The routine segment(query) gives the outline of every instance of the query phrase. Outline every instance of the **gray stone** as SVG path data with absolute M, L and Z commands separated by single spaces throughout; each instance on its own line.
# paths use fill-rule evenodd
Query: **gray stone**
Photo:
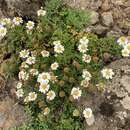
M 0 129 L 2 127 L 7 117 L 4 113 L 0 113 Z
M 112 26 L 114 21 L 113 22 L 113 17 L 111 12 L 106 12 L 102 13 L 102 21 L 104 25 L 108 26 Z
M 130 7 L 130 0 L 129 0 L 124 3 L 124 4 L 126 7 Z
M 104 0 L 104 2 L 102 4 L 101 9 L 104 11 L 108 11 L 111 7 L 110 0 Z
M 105 33 L 108 29 L 108 28 L 103 26 L 100 24 L 94 27 L 96 28 L 93 28 L 93 32 L 95 32 L 97 34 L 101 34 Z
M 128 92 L 130 93 L 130 76 L 124 75 L 121 79 L 121 83 Z
M 28 121 L 29 117 L 29 115 L 28 117 L 24 111 L 24 110 L 23 106 L 19 105 L 17 104 L 19 103 L 16 103 L 11 99 L 8 97 L 7 96 L 5 100 L 4 98 L 4 100 L 0 102 L 0 128 L 5 129 L 9 129 L 13 127 L 18 126 L 27 121 Z
M 93 11 L 91 11 L 91 17 L 90 15 L 91 19 L 91 23 L 92 25 L 97 23 L 98 21 L 99 23 L 99 14 L 97 12 Z
M 128 34 L 130 37 L 130 30 L 129 28 Z
M 100 0 L 64 0 L 64 2 L 68 4 L 70 6 L 74 8 L 83 9 L 88 9 L 96 11 L 97 10 L 101 7 L 102 1 Z
M 18 15 L 21 16 L 27 16 L 33 18 L 37 17 L 36 16 L 36 12 L 42 5 L 43 2 L 44 4 L 44 0 L 37 0 L 39 1 L 33 0 L 34 1 L 30 0 L 21 0 L 23 1 L 19 0 L 1 0 L 0 3 L 0 7 L 2 12 L 5 17 L 13 17 L 17 15 L 18 17 Z
M 110 36 L 118 38 L 119 37 L 124 34 L 120 31 L 116 31 L 112 30 L 108 32 L 107 33 L 108 38 Z
M 130 12 L 130 7 L 126 8 L 124 11 L 129 17 L 130 19 L 130 14 L 129 16 Z

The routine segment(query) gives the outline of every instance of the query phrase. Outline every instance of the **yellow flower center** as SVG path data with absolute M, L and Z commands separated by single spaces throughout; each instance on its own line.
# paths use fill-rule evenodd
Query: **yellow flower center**
M 128 48 L 127 49 L 130 51 L 130 45 L 126 47 Z
M 124 37 L 119 38 L 121 39 L 121 42 L 125 42 L 126 38 Z
M 42 78 L 43 79 L 47 80 L 45 79 L 47 79 L 47 75 L 43 75 Z
M 90 117 L 90 113 L 91 114 L 89 111 L 85 111 L 87 112 L 85 113 L 87 117 Z
M 16 18 L 16 21 L 19 22 L 22 20 L 20 18 Z
M 73 92 L 74 97 L 75 96 L 78 96 L 79 95 L 79 91 L 77 90 Z
M 52 91 L 51 93 L 50 91 L 48 94 L 49 97 L 52 97 L 53 95 Z
M 45 89 L 47 88 L 47 84 L 43 84 L 41 85 L 42 89 L 46 90 Z
M 32 99 L 35 98 L 35 94 L 31 94 L 30 96 Z
M 1 28 L 0 33 L 4 33 L 5 31 L 6 30 L 2 29 Z

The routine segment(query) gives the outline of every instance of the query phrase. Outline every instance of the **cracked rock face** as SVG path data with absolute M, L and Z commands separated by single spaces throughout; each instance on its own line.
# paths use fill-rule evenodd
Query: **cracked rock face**
M 11 99 L 8 97 L 7 96 L 5 100 L 4 98 L 4 100 L 0 102 L 0 128 L 5 129 L 9 129 L 13 127 L 21 125 L 22 123 L 27 121 L 28 119 L 27 115 L 25 114 L 23 106 L 21 106 L 16 103 Z
M 116 72 L 114 78 L 113 77 L 112 82 L 108 83 L 108 88 L 107 88 L 109 91 L 114 93 L 117 97 L 122 98 L 119 100 L 124 108 L 125 109 L 126 109 L 130 110 L 130 101 L 129 103 L 130 99 L 130 60 L 128 59 L 122 59 L 117 61 L 116 61 L 110 64 L 112 65 L 108 66 L 113 69 Z
M 93 125 L 91 126 L 86 125 L 86 130 L 130 130 L 130 59 L 125 58 L 113 62 L 107 66 L 105 67 L 110 68 L 112 68 L 115 73 L 115 74 L 112 80 L 107 80 L 106 84 L 105 85 L 105 90 L 103 93 L 99 94 L 99 92 L 92 92 L 94 93 L 91 99 L 88 100 L 90 101 L 85 100 L 83 104 L 85 104 L 90 107 L 95 111 L 94 115 L 95 117 L 95 121 Z M 97 100 L 96 101 L 96 102 L 93 101 Z

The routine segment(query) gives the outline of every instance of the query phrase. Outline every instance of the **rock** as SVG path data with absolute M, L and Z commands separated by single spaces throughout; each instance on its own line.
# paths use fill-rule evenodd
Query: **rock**
M 118 0 L 114 1 L 116 0 L 111 0 L 111 1 L 114 5 L 123 6 L 124 6 L 124 4 L 125 0 Z
M 102 15 L 102 21 L 104 25 L 108 26 L 112 26 L 114 21 L 113 22 L 113 17 L 111 12 L 104 12 Z
M 89 126 L 92 126 L 94 124 L 95 120 L 94 116 L 93 114 L 91 118 L 87 118 L 86 121 Z
M 89 0 L 90 2 L 90 6 L 89 4 L 87 5 L 88 7 L 89 8 L 96 11 L 97 10 L 101 7 L 102 3 L 102 1 L 100 0 L 95 0 L 97 1 L 93 0 Z
M 128 15 L 130 19 L 130 14 L 129 16 L 130 12 L 130 7 L 127 8 L 123 11 L 127 14 L 125 15 Z
M 96 28 L 93 28 L 93 32 L 95 32 L 97 34 L 102 34 L 107 33 L 105 32 L 109 29 L 108 28 L 103 26 L 100 24 L 94 27 Z
M 129 37 L 130 35 L 130 30 L 129 28 L 128 35 Z
M 95 122 L 92 126 L 88 126 L 87 122 L 86 124 L 86 130 L 104 130 L 105 128 L 104 129 L 105 123 L 103 120 L 103 117 L 99 114 L 100 115 L 96 115 L 95 120 Z
M 2 12 L 0 8 L 0 18 L 4 17 L 3 13 Z
M 13 127 L 18 126 L 23 123 L 27 121 L 29 119 L 27 115 L 25 114 L 24 109 L 21 105 L 19 105 L 13 101 L 13 100 L 8 97 L 7 96 L 5 100 L 4 98 L 4 100 L 0 102 L 0 128 L 5 129 L 9 129 Z
M 4 77 L 5 76 L 0 75 L 0 92 L 2 92 L 5 87 L 6 83 L 6 81 Z
M 24 16 L 28 17 L 26 16 L 33 18 L 35 18 L 37 14 L 36 13 L 37 10 L 41 7 L 44 2 L 44 0 L 38 0 L 40 1 L 32 0 L 34 1 L 30 0 L 21 0 L 23 1 L 19 0 L 1 0 L 0 3 L 0 7 L 2 12 L 5 17 L 10 17 L 19 16 L 23 16 L 24 18 Z
M 103 55 L 103 59 L 105 63 L 109 63 L 111 60 L 112 56 L 108 53 L 104 53 Z
M 76 8 L 80 9 L 78 8 L 83 9 L 87 9 L 94 10 L 95 11 L 99 9 L 102 3 L 102 1 L 100 0 L 64 0 L 64 2 L 68 4 L 70 6 L 74 8 Z
M 124 3 L 124 4 L 126 7 L 130 7 L 130 0 L 129 0 Z
M 123 99 L 121 102 L 121 103 L 125 109 L 130 110 L 130 97 L 128 96 L 127 96 L 124 98 Z
M 104 0 L 104 2 L 102 4 L 101 8 L 103 11 L 107 11 L 111 8 L 110 1 L 111 0 Z
M 122 35 L 124 34 L 121 32 L 116 31 L 112 30 L 108 32 L 107 33 L 108 38 L 109 37 L 113 37 L 117 38 L 121 36 Z
M 121 79 L 121 83 L 130 94 L 130 76 L 124 75 Z
M 97 12 L 93 11 L 91 11 L 91 17 L 90 15 L 91 19 L 91 23 L 92 25 L 98 23 L 99 21 L 99 14 Z
M 123 10 L 119 7 L 120 8 L 113 8 L 112 12 L 113 18 L 114 19 L 118 19 L 118 20 L 123 18 L 124 12 L 123 14 Z

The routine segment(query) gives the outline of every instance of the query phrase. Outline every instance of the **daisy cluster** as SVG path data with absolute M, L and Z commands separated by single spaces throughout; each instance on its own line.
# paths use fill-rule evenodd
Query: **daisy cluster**
M 16 92 L 17 97 L 19 98 L 23 98 L 25 103 L 28 103 L 37 100 L 38 96 L 39 93 L 46 97 L 46 101 L 50 102 L 50 101 L 54 100 L 56 96 L 58 96 L 54 90 L 53 89 L 52 85 L 57 82 L 57 80 L 58 76 L 54 75 L 53 71 L 54 72 L 57 71 L 60 67 L 60 63 L 59 63 L 56 61 L 55 61 L 50 64 L 50 68 L 48 72 L 46 71 L 41 72 L 41 70 L 36 70 L 38 69 L 33 68 L 33 65 L 37 64 L 37 55 L 34 55 L 30 50 L 26 49 L 19 51 L 19 57 L 21 58 L 22 62 L 20 67 L 20 71 L 18 75 L 19 80 L 16 86 L 17 91 Z M 71 89 L 70 96 L 72 96 L 74 100 L 79 100 L 79 99 L 82 95 L 82 88 L 81 90 L 80 86 L 86 87 L 88 87 L 90 81 L 92 77 L 91 73 L 86 69 L 83 69 L 82 74 L 82 79 L 81 83 L 78 87 L 74 87 Z M 25 83 L 26 85 L 26 81 L 30 80 L 30 76 L 35 76 L 37 80 L 36 83 L 38 87 L 38 90 L 36 91 L 31 91 L 25 94 L 24 92 L 24 88 L 23 87 Z M 64 53 L 65 49 L 60 40 L 58 40 L 53 42 L 53 50 L 55 54 L 56 55 L 60 55 Z M 83 53 L 83 56 L 88 54 L 85 54 L 88 49 L 88 39 L 85 37 L 83 37 L 83 38 L 79 40 L 79 44 L 78 48 L 81 53 Z M 48 58 L 51 57 L 51 53 L 45 49 L 40 52 L 40 57 L 44 58 Z M 85 118 L 90 118 L 91 116 L 92 114 L 92 110 L 90 113 L 91 115 L 87 115 L 90 117 L 85 116 L 89 113 L 90 109 L 91 110 L 90 108 L 84 110 L 83 114 Z M 44 115 L 45 115 L 49 114 L 50 110 L 49 106 L 44 109 Z M 90 58 L 89 58 L 84 61 L 84 57 L 83 59 L 83 62 L 88 63 L 90 62 L 91 58 L 89 55 Z M 60 92 L 60 95 L 65 95 L 65 93 L 64 92 Z M 86 48 L 86 49 L 84 48 L 85 46 Z
M 130 36 L 124 37 L 126 36 L 124 36 L 120 37 L 117 41 L 117 43 L 123 48 L 122 51 L 122 56 L 125 57 L 129 57 L 130 55 Z
M 7 32 L 7 28 L 10 27 L 11 28 L 17 26 L 21 26 L 19 25 L 23 24 L 23 20 L 22 17 L 15 17 L 11 20 L 10 18 L 4 18 L 0 19 L 0 39 L 2 39 L 6 36 Z M 34 28 L 35 24 L 33 21 L 28 21 L 26 24 L 27 34 L 29 32 Z M 37 15 L 38 17 L 45 16 L 46 15 L 46 11 L 42 9 L 44 8 L 41 7 L 41 9 L 37 11 Z
M 31 67 L 36 64 L 36 56 L 31 52 L 27 49 L 25 49 L 20 51 L 19 56 L 22 60 L 21 67 L 20 65 L 21 70 L 18 75 L 19 79 L 18 85 L 17 83 L 16 89 L 17 88 L 16 95 L 20 98 L 24 96 L 24 92 L 23 91 L 22 86 L 25 81 L 29 80 L 30 75 L 32 76 L 36 76 L 37 78 L 37 84 L 39 85 L 39 89 L 38 91 L 43 94 L 46 95 L 46 99 L 49 101 L 52 101 L 56 96 L 55 92 L 52 89 L 51 91 L 50 82 L 54 83 L 56 80 L 56 76 L 51 71 L 55 71 L 58 69 L 59 65 L 59 63 L 55 61 L 50 65 L 50 69 L 52 70 L 48 72 L 44 72 L 38 73 L 40 72 L 36 69 Z M 64 47 L 65 46 L 61 45 L 60 41 L 55 41 L 53 42 L 54 46 L 54 52 L 57 54 L 63 53 L 64 49 Z M 33 91 L 34 92 L 29 92 L 29 94 L 25 97 L 24 102 L 28 102 L 33 101 L 37 99 L 37 93 Z M 43 58 L 51 56 L 50 55 L 50 54 L 47 50 L 43 50 L 42 52 L 41 50 L 41 55 Z M 18 88 L 17 86 L 21 86 L 19 87 Z
M 22 98 L 25 103 L 27 104 L 32 102 L 36 102 L 38 103 L 40 102 L 39 97 L 43 96 L 44 101 L 46 104 L 43 111 L 45 116 L 49 114 L 51 109 L 49 105 L 47 105 L 47 104 L 55 102 L 56 98 L 68 96 L 72 98 L 73 101 L 79 101 L 82 95 L 83 91 L 83 89 L 88 87 L 92 79 L 92 75 L 89 71 L 85 66 L 86 66 L 91 63 L 91 57 L 88 51 L 89 46 L 90 42 L 88 38 L 86 36 L 82 36 L 78 41 L 76 41 L 77 48 L 76 54 L 78 50 L 78 54 L 82 57 L 80 63 L 83 63 L 82 69 L 79 71 L 80 75 L 76 75 L 77 79 L 77 80 L 81 80 L 74 86 L 74 85 L 69 88 L 69 92 L 64 91 L 64 87 L 63 89 L 56 88 L 55 86 L 62 87 L 66 85 L 67 86 L 64 81 L 65 74 L 64 73 L 65 69 L 64 67 L 68 68 L 68 63 L 67 65 L 63 65 L 63 63 L 59 62 L 58 58 L 61 56 L 62 57 L 67 50 L 66 44 L 64 44 L 64 41 L 57 39 L 59 40 L 52 41 L 52 38 L 49 44 L 51 41 L 51 49 L 46 47 L 45 45 L 43 48 L 38 49 L 38 54 L 35 54 L 34 51 L 31 51 L 32 47 L 31 49 L 24 49 L 19 52 L 19 56 L 21 61 L 20 70 L 18 74 L 18 82 L 16 86 L 16 94 L 18 98 Z M 0 37 L 4 37 L 6 34 L 7 30 L 5 26 L 11 22 L 8 21 L 11 21 L 12 25 L 12 27 L 17 26 L 23 25 L 23 19 L 20 17 L 14 17 L 13 21 L 7 19 L 2 21 L 1 24 Z M 83 111 L 82 114 L 86 120 L 88 124 L 92 124 L 90 122 L 94 121 L 94 116 L 91 108 L 86 107 Z M 106 68 L 101 71 L 102 76 L 107 79 L 112 79 L 114 75 L 114 73 L 112 69 Z M 32 21 L 28 21 L 25 27 L 27 31 L 27 33 L 30 32 L 35 28 L 36 24 Z M 30 87 L 32 88 L 27 89 L 28 92 L 25 91 L 25 87 L 27 82 L 32 80 L 33 78 L 35 81 L 35 85 Z M 36 12 L 39 18 L 42 17 L 46 15 L 46 11 L 42 8 Z M 47 66 L 43 70 L 42 66 L 39 62 L 43 63 L 40 61 L 45 61 Z M 78 110 L 74 110 L 73 112 L 73 116 L 75 116 L 79 115 L 79 111 Z M 76 67 L 76 69 L 74 67 L 75 71 L 79 70 Z M 128 45 L 126 49 L 129 49 Z M 40 66 L 41 67 L 36 67 L 36 66 Z M 125 45 L 120 44 L 123 46 Z M 70 79 L 69 75 L 68 78 Z M 68 71 L 67 68 L 66 71 Z M 42 49 L 44 50 L 39 50 Z M 71 79 L 73 78 L 72 76 Z

